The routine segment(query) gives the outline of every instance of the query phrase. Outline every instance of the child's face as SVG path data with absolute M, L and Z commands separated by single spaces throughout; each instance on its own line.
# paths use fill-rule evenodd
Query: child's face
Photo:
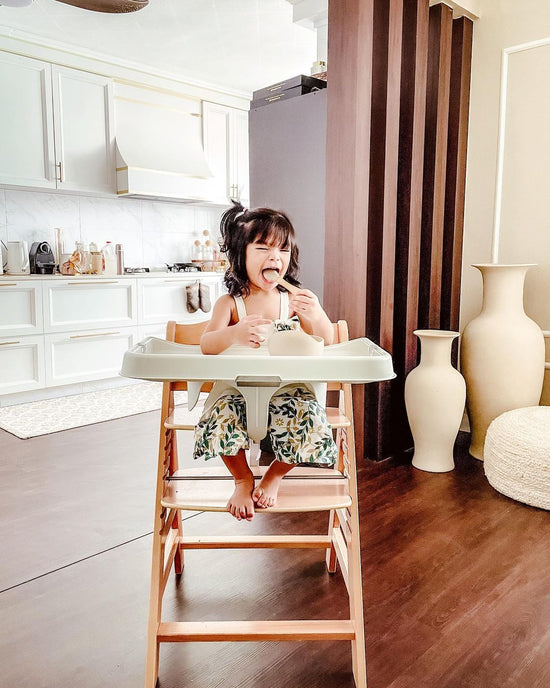
M 275 282 L 267 280 L 263 274 L 266 269 L 275 269 L 281 276 L 285 275 L 289 265 L 291 253 L 290 247 L 284 248 L 278 245 L 271 243 L 264 243 L 257 241 L 246 246 L 246 266 L 249 282 L 255 286 L 265 291 L 268 291 L 277 287 Z

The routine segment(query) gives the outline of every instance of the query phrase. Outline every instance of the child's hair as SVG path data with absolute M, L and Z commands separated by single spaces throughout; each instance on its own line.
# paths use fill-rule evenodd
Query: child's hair
M 229 266 L 224 277 L 224 282 L 231 296 L 246 296 L 250 294 L 249 282 L 246 267 L 246 246 L 257 241 L 264 243 L 277 245 L 285 249 L 290 248 L 290 263 L 284 278 L 290 283 L 300 287 L 298 279 L 298 248 L 295 242 L 295 233 L 292 224 L 287 216 L 282 212 L 266 208 L 246 209 L 239 203 L 232 201 L 233 206 L 222 214 L 220 226 L 221 234 L 220 250 L 225 253 L 229 262 Z M 280 290 L 285 289 L 278 284 Z

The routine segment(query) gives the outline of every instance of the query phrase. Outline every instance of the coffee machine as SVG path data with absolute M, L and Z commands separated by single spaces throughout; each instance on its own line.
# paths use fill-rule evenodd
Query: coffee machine
M 54 273 L 56 264 L 52 250 L 50 246 L 47 242 L 33 242 L 29 253 L 30 269 L 30 273 L 35 274 L 50 275 Z

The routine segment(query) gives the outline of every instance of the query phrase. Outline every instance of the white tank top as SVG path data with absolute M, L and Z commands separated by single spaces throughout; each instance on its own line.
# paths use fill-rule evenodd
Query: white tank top
M 279 319 L 283 320 L 287 320 L 289 317 L 289 303 L 288 292 L 280 292 L 280 308 Z M 244 318 L 247 314 L 245 304 L 243 298 L 240 296 L 233 296 L 236 306 L 238 318 L 240 320 Z

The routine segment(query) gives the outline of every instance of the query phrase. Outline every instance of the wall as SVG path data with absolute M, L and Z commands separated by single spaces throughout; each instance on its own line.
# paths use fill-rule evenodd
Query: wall
M 161 201 L 110 198 L 5 189 L 0 188 L 0 240 L 26 240 L 30 248 L 33 241 L 47 241 L 55 248 L 54 227 L 62 227 L 65 252 L 71 252 L 77 240 L 87 243 L 94 241 L 100 249 L 107 240 L 123 244 L 125 253 L 125 265 L 131 267 L 162 266 L 166 263 L 185 262 L 191 260 L 191 246 L 197 235 L 207 228 L 214 237 L 218 236 L 219 220 L 222 210 L 218 207 L 195 206 Z
M 550 331 L 550 214 L 549 174 L 550 144 L 547 127 L 550 116 L 550 91 L 548 87 L 550 70 L 550 45 L 516 53 L 509 55 L 508 91 L 504 147 L 502 216 L 495 248 L 501 263 L 538 263 L 537 267 L 530 270 L 526 278 L 525 301 L 526 312 L 546 331 Z M 472 263 L 492 262 L 493 226 L 498 143 L 501 57 L 503 49 L 550 37 L 550 4 L 545 0 L 485 0 L 482 5 L 482 13 L 474 28 L 470 122 L 465 218 L 461 318 L 461 329 L 480 311 L 482 288 L 479 272 L 471 267 Z M 543 403 L 550 404 L 550 370 L 546 370 Z M 547 361 L 550 361 L 550 338 L 546 337 Z

